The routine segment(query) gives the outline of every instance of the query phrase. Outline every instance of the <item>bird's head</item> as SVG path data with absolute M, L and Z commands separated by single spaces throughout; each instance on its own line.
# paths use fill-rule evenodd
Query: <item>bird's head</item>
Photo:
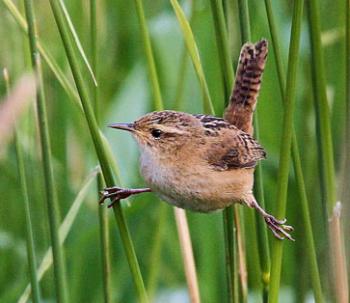
M 191 142 L 196 138 L 197 138 L 202 129 L 200 122 L 196 118 L 189 114 L 173 111 L 163 111 L 159 112 L 153 112 L 145 115 L 132 123 L 116 123 L 109 125 L 112 128 L 130 131 L 137 141 L 142 151 L 143 150 L 152 150 L 159 153 L 166 152 L 170 152 L 178 150 L 185 145 Z

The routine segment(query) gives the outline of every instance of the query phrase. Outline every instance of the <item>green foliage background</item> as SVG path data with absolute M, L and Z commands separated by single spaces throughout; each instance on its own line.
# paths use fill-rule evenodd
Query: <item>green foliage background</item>
M 136 144 L 129 135 L 106 128 L 108 123 L 132 121 L 154 108 L 134 3 L 130 1 L 97 1 L 98 77 L 99 81 L 100 125 L 112 148 L 118 164 L 123 186 L 138 187 L 144 184 L 138 173 L 138 153 Z M 79 109 L 63 90 L 47 66 L 43 63 L 46 98 L 54 164 L 54 174 L 61 219 L 65 216 L 85 177 L 98 164 L 86 123 Z M 151 259 L 159 227 L 160 203 L 152 193 L 131 199 L 131 205 L 123 207 L 146 285 L 151 268 L 157 267 L 155 302 L 185 302 L 186 284 L 176 229 L 171 207 L 167 205 L 161 232 L 161 252 L 155 264 Z M 297 80 L 297 93 L 294 122 L 299 142 L 319 266 L 324 291 L 330 297 L 330 266 L 328 252 L 326 207 L 322 200 L 312 84 L 311 78 L 309 33 L 305 9 Z M 202 113 L 202 97 L 196 76 L 188 56 L 185 72 L 181 74 L 184 46 L 181 32 L 170 2 L 162 0 L 143 1 L 152 43 L 165 109 L 179 108 L 190 113 Z M 347 152 L 344 137 L 348 106 L 345 93 L 346 86 L 345 21 L 345 1 L 321 1 L 322 41 L 325 63 L 338 189 L 338 199 L 342 199 L 345 231 L 349 232 L 349 198 L 345 193 L 349 168 L 344 161 Z M 1 148 L 0 163 L 0 302 L 15 302 L 29 281 L 25 245 L 25 220 L 22 201 L 20 197 L 14 147 L 11 143 Z M 96 186 L 92 186 L 80 211 L 64 246 L 70 302 L 102 302 L 102 281 L 97 196 Z M 224 302 L 226 295 L 225 265 L 222 219 L 220 212 L 206 215 L 188 212 L 202 302 Z M 268 159 L 262 162 L 265 199 L 268 210 L 274 214 L 283 109 L 271 44 L 257 109 L 260 126 L 260 141 L 267 151 Z M 37 258 L 39 262 L 50 244 L 40 152 L 34 107 L 19 119 L 19 132 L 24 152 Z M 285 242 L 284 251 L 281 290 L 281 302 L 302 302 L 311 296 L 310 273 L 303 239 L 303 229 L 294 174 L 291 168 L 287 212 L 288 223 L 295 227 L 295 243 Z M 225 103 L 213 22 L 209 1 L 197 0 L 193 2 L 191 26 L 198 46 L 203 67 L 216 112 L 222 113 Z M 9 69 L 12 86 L 21 75 L 31 69 L 27 38 L 22 33 L 2 2 L 0 6 L 0 67 Z M 136 295 L 114 218 L 110 215 L 112 302 L 136 302 Z M 68 77 L 72 79 L 66 57 L 48 1 L 34 1 L 40 40 L 50 51 Z M 250 302 L 261 302 L 259 252 L 250 216 L 246 216 L 244 224 Z M 85 51 L 90 56 L 90 18 L 88 1 L 65 1 Z M 273 1 L 273 9 L 278 28 L 284 62 L 286 67 L 293 5 L 290 1 Z M 252 41 L 270 37 L 265 9 L 263 1 L 249 1 Z M 237 3 L 224 0 L 226 12 L 229 16 L 229 40 L 232 63 L 236 65 L 241 45 Z M 55 297 L 52 268 L 40 283 L 43 298 L 53 303 Z M 87 83 L 92 88 L 92 82 L 85 66 L 81 66 Z M 189 1 L 181 1 L 182 6 L 188 14 L 191 5 Z M 0 96 L 5 96 L 5 82 L 0 81 Z M 23 12 L 21 1 L 15 1 L 16 6 Z M 183 90 L 179 91 L 179 83 L 183 79 Z M 177 294 L 179 299 L 169 299 Z M 253 210 L 245 209 L 245 214 Z

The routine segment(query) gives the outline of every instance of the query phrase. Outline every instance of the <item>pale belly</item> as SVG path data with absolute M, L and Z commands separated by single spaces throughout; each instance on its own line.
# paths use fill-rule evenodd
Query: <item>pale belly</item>
M 224 208 L 236 202 L 242 202 L 246 196 L 251 195 L 253 184 L 253 169 L 241 169 L 225 171 L 204 170 L 202 166 L 198 167 L 178 166 L 175 168 L 168 165 L 164 166 L 149 159 L 141 159 L 141 173 L 149 187 L 159 196 L 167 202 L 178 207 L 200 212 L 209 212 Z

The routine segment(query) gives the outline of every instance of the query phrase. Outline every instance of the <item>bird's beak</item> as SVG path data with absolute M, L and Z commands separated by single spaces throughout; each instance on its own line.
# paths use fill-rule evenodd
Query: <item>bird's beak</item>
M 119 129 L 128 131 L 132 131 L 131 132 L 135 130 L 134 125 L 133 123 L 112 123 L 114 124 L 110 124 L 109 127 L 117 129 Z

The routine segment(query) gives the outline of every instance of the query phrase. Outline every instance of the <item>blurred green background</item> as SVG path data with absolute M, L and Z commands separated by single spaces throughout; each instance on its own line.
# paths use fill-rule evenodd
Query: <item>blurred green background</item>
M 144 185 L 138 171 L 138 152 L 136 144 L 129 135 L 106 128 L 110 122 L 129 122 L 154 109 L 135 7 L 132 1 L 97 1 L 98 77 L 99 81 L 100 125 L 111 146 L 120 170 L 122 185 L 128 187 L 139 187 Z M 98 164 L 85 120 L 76 104 L 68 97 L 47 66 L 43 64 L 45 88 L 54 165 L 54 174 L 61 219 L 65 216 L 88 174 Z M 167 205 L 160 231 L 161 252 L 155 263 L 152 254 L 159 230 L 160 202 L 153 193 L 131 198 L 131 205 L 123 204 L 128 224 L 146 285 L 152 268 L 156 270 L 155 289 L 153 302 L 189 302 L 184 271 L 172 208 Z M 180 74 L 184 45 L 179 25 L 169 1 L 159 0 L 143 1 L 151 38 L 165 109 L 179 109 L 193 113 L 202 113 L 202 96 L 191 61 L 186 57 L 186 68 L 184 74 Z M 304 17 L 297 80 L 297 94 L 294 120 L 300 147 L 318 259 L 324 290 L 329 290 L 329 266 L 326 233 L 327 216 L 322 206 L 310 62 L 310 47 L 307 22 Z M 0 302 L 16 302 L 29 281 L 25 244 L 25 221 L 22 200 L 20 196 L 14 145 L 10 142 L 0 148 Z M 97 185 L 92 184 L 64 245 L 70 302 L 103 302 L 97 195 Z M 342 181 L 346 111 L 345 92 L 345 1 L 326 1 L 321 1 L 322 44 L 325 57 L 327 88 L 331 117 L 335 164 L 339 183 L 339 200 Z M 226 302 L 225 263 L 222 220 L 221 212 L 206 215 L 187 212 L 193 245 L 202 302 Z M 261 162 L 267 209 L 274 214 L 282 121 L 282 102 L 279 90 L 273 51 L 271 46 L 257 108 L 260 126 L 260 142 L 267 151 L 268 159 Z M 34 105 L 18 121 L 20 138 L 24 151 L 36 253 L 39 264 L 50 243 L 41 161 Z M 300 213 L 294 175 L 291 168 L 287 212 L 288 222 L 295 227 L 294 236 L 297 242 L 285 242 L 280 296 L 280 302 L 313 302 Z M 188 16 L 193 5 L 191 24 L 216 112 L 221 114 L 225 103 L 213 22 L 209 1 L 198 0 L 180 2 Z M 6 8 L 5 1 L 0 1 L 0 67 L 9 69 L 12 87 L 21 75 L 30 70 L 28 41 Z M 110 229 L 113 302 L 136 302 L 137 298 L 114 218 L 110 212 Z M 41 43 L 46 46 L 70 79 L 71 75 L 66 57 L 48 1 L 39 0 L 34 3 Z M 251 216 L 247 216 L 244 223 L 249 292 L 249 302 L 261 302 L 259 273 L 260 269 L 256 239 L 250 220 Z M 89 1 L 66 1 L 66 5 L 85 51 L 90 58 L 90 24 Z M 272 1 L 285 65 L 287 61 L 293 3 L 289 1 Z M 264 1 L 249 1 L 252 42 L 265 38 L 270 39 Z M 231 7 L 229 25 L 231 62 L 236 66 L 241 45 L 236 1 L 227 1 L 225 8 Z M 40 283 L 44 302 L 55 302 L 52 267 Z M 349 233 L 349 197 L 344 202 L 344 222 Z M 86 68 L 82 66 L 87 83 L 93 85 Z M 5 97 L 5 84 L 0 80 L 0 95 Z M 13 1 L 19 10 L 23 13 L 23 1 Z

